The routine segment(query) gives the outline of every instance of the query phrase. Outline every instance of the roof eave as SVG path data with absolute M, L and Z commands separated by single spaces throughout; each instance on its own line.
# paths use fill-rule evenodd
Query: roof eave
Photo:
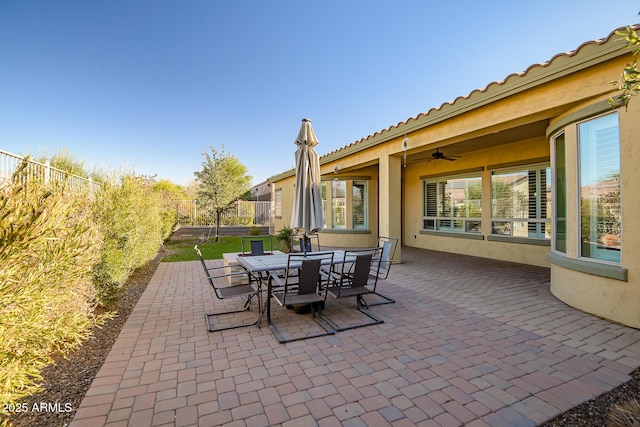
M 573 51 L 557 54 L 548 61 L 531 65 L 523 72 L 510 74 L 504 80 L 491 82 L 483 89 L 477 89 L 465 96 L 461 96 L 453 100 L 384 129 L 320 157 L 320 165 L 332 162 L 408 134 L 415 131 L 447 120 L 475 109 L 523 92 L 573 73 L 620 56 L 629 54 L 622 39 L 616 36 L 616 31 L 624 30 L 625 26 L 612 31 L 607 38 L 585 42 Z M 290 170 L 269 178 L 271 182 L 277 181 L 294 175 L 296 170 Z M 638 29 L 640 23 L 631 27 Z

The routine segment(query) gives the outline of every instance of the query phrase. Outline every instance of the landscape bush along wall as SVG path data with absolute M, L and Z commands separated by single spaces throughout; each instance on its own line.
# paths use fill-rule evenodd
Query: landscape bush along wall
M 53 362 L 52 357 L 57 354 L 67 354 L 87 338 L 93 326 L 102 324 L 110 314 L 95 315 L 97 305 L 109 307 L 118 297 L 131 273 L 156 256 L 164 238 L 169 236 L 176 223 L 176 202 L 161 190 L 154 190 L 152 181 L 129 173 L 115 174 L 98 189 L 69 188 L 66 184 L 47 184 L 32 178 L 22 179 L 19 169 L 11 182 L 0 183 L 0 402 L 10 405 L 39 390 L 42 368 Z
M 122 175 L 114 176 L 104 184 L 97 193 L 93 208 L 95 222 L 103 237 L 100 259 L 94 269 L 94 280 L 99 300 L 106 305 L 113 303 L 117 298 L 126 281 L 133 271 L 155 257 L 162 243 L 164 228 L 161 192 L 152 191 L 151 185 L 142 177 L 126 173 Z
M 88 336 L 91 327 L 104 321 L 106 315 L 94 316 L 96 301 L 91 271 L 100 255 L 96 248 L 102 238 L 92 225 L 91 212 L 91 199 L 85 190 L 77 189 L 71 190 L 63 184 L 48 185 L 31 179 L 22 184 L 17 180 L 0 184 L 0 403 L 9 404 L 38 390 L 41 369 L 52 362 L 52 356 L 57 353 L 66 354 L 81 343 Z

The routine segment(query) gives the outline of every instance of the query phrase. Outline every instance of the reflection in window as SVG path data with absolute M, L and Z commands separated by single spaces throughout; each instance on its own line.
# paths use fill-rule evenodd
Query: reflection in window
M 618 120 L 617 113 L 613 113 L 578 124 L 579 150 L 580 225 L 581 257 L 620 263 L 621 235 L 620 160 Z
M 321 185 L 323 205 L 323 219 L 325 228 L 340 229 L 368 229 L 368 181 L 364 180 L 344 180 L 334 179 L 330 181 L 323 181 Z M 328 224 L 326 215 L 330 215 L 330 221 Z
M 322 223 L 322 227 L 325 228 L 327 227 L 326 213 L 327 205 L 327 182 L 322 180 L 321 184 L 322 204 L 322 219 L 323 217 Z
M 277 218 L 282 216 L 282 190 L 280 189 L 276 189 L 274 193 L 274 214 Z
M 333 228 L 346 228 L 346 181 L 333 180 L 332 183 L 332 220 Z
M 480 176 L 445 178 L 423 181 L 424 195 L 423 228 L 429 230 L 476 233 L 481 233 L 482 195 L 482 183 Z
M 353 226 L 354 229 L 367 229 L 367 213 L 366 209 L 367 205 L 366 203 L 367 197 L 366 186 L 366 182 L 362 181 L 354 181 L 352 187 L 352 204 Z
M 566 248 L 567 244 L 566 237 L 566 230 L 567 226 L 566 222 L 567 208 L 566 199 L 567 195 L 566 176 L 566 158 L 565 135 L 561 133 L 554 141 L 555 193 L 555 198 L 554 202 L 555 210 L 555 225 L 554 250 L 566 254 Z
M 529 166 L 515 169 L 500 171 L 493 171 L 491 179 L 491 190 L 492 198 L 491 202 L 492 234 L 503 235 L 518 237 L 543 238 L 550 238 L 550 226 L 549 217 L 551 213 L 550 202 L 550 168 L 546 166 Z

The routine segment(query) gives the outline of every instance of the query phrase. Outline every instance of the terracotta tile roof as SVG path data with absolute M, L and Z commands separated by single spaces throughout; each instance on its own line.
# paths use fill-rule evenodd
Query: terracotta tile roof
M 557 54 L 547 61 L 530 65 L 526 70 L 510 74 L 502 80 L 498 80 L 490 83 L 484 88 L 480 89 L 476 89 L 464 96 L 460 96 L 449 102 L 446 102 L 425 112 L 420 113 L 403 121 L 376 132 L 322 156 L 321 159 L 337 152 L 342 151 L 357 144 L 360 144 L 376 136 L 392 130 L 395 128 L 399 128 L 430 114 L 435 111 L 439 111 L 448 106 L 452 106 L 462 101 L 470 99 L 476 94 L 485 93 L 490 90 L 494 86 L 501 86 L 511 79 L 523 77 L 527 75 L 534 69 L 548 67 L 559 58 L 564 57 L 571 57 L 577 55 L 585 46 L 596 45 L 602 45 L 615 36 L 615 32 L 623 29 L 626 27 L 620 27 L 612 32 L 605 38 L 583 42 L 577 49 L 567 52 Z M 632 26 L 635 29 L 640 29 L 640 23 Z

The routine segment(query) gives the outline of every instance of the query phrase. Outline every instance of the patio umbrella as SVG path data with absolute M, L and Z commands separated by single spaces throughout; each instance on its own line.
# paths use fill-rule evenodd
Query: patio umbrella
M 315 150 L 318 140 L 313 130 L 310 120 L 305 118 L 302 122 L 300 130 L 295 142 L 298 147 L 295 154 L 296 164 L 295 168 L 296 174 L 294 200 L 291 227 L 297 234 L 302 234 L 304 239 L 302 249 L 305 253 L 310 246 L 308 236 L 318 231 L 322 226 L 323 219 L 322 210 L 322 199 L 320 185 L 321 181 L 320 172 L 319 157 Z

